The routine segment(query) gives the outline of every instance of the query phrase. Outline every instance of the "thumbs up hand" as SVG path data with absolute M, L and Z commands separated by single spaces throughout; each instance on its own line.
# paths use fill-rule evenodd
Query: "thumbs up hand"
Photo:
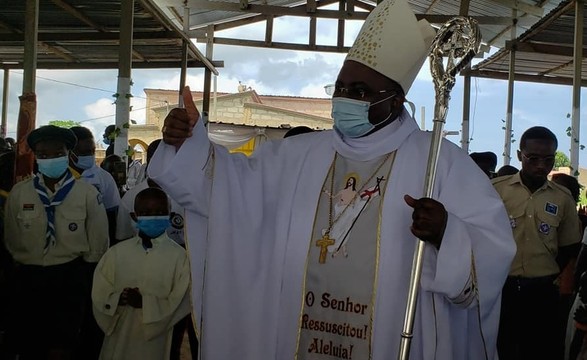
M 175 108 L 166 116 L 162 130 L 163 140 L 167 144 L 172 145 L 179 149 L 185 140 L 187 138 L 191 137 L 193 129 L 200 117 L 200 114 L 195 105 L 189 86 L 186 86 L 183 90 L 182 95 L 185 108 Z

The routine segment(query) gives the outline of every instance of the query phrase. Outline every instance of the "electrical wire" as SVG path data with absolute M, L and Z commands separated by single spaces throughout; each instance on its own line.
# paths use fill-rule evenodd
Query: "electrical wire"
M 76 87 L 92 90 L 104 92 L 111 94 L 113 94 L 117 92 L 115 91 L 104 89 L 88 86 L 60 80 L 44 77 L 37 75 L 36 74 L 36 78 L 48 81 Z M 147 99 L 146 97 L 138 96 L 134 96 L 133 94 L 133 97 L 141 99 Z M 23 73 L 21 72 L 14 72 L 14 73 L 19 75 L 23 75 Z

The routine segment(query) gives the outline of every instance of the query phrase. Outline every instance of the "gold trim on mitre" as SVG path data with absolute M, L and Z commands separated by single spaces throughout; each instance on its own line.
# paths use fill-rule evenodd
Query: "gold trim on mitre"
M 400 84 L 406 95 L 409 90 L 428 54 L 430 45 L 435 35 L 435 31 L 426 20 L 417 20 L 406 0 L 384 0 L 368 16 L 345 60 L 352 60 L 363 64 Z

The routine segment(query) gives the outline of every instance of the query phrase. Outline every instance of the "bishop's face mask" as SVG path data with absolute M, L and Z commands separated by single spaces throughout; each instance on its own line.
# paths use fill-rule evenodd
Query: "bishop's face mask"
M 389 100 L 397 95 L 394 94 L 374 103 L 343 97 L 334 97 L 332 100 L 332 116 L 336 129 L 346 137 L 357 138 L 366 135 L 378 125 L 382 124 L 390 118 L 392 112 L 385 118 L 376 124 L 372 124 L 369 120 L 369 108 L 380 103 Z
M 151 238 L 155 238 L 163 234 L 170 225 L 169 215 L 162 216 L 137 216 L 136 226 L 138 230 L 142 232 L 146 235 Z

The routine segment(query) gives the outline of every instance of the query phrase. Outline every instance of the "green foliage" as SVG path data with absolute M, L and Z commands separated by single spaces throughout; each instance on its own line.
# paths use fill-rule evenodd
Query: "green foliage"
M 70 128 L 76 126 L 80 126 L 80 123 L 72 120 L 52 120 L 47 124 L 65 128 Z
M 566 154 L 560 151 L 556 151 L 555 158 L 555 162 L 554 166 L 555 168 L 566 167 L 570 167 L 570 161 Z

